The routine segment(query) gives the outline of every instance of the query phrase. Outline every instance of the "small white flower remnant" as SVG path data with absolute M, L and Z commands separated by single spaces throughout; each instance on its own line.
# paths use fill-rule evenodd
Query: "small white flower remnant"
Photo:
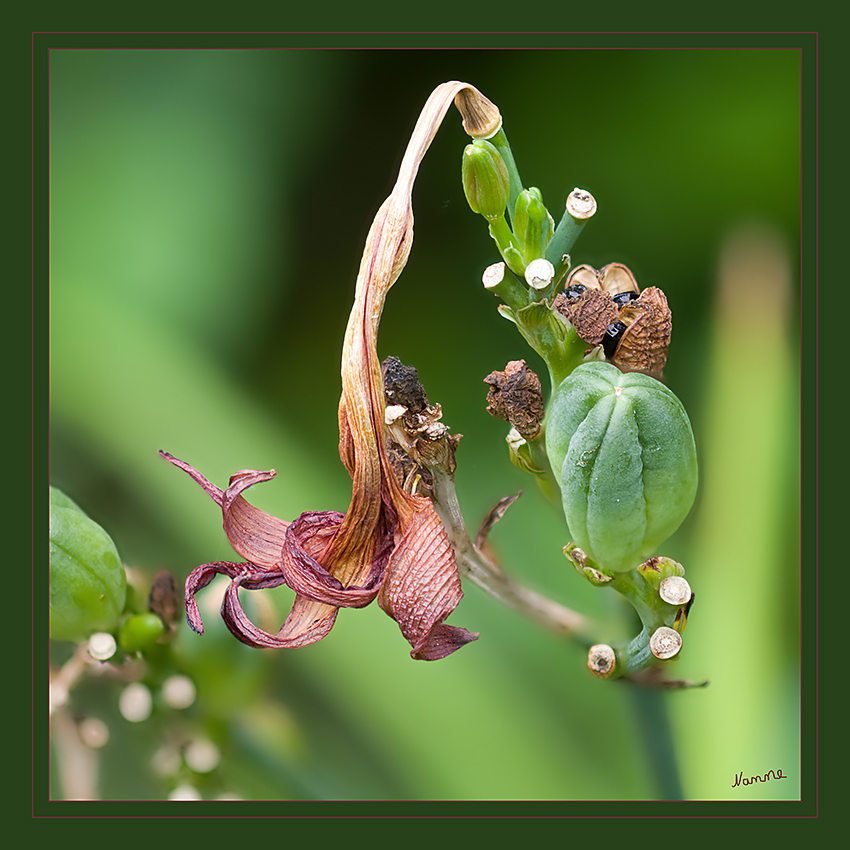
M 655 657 L 664 660 L 671 658 L 677 654 L 681 648 L 682 644 L 682 637 L 676 630 L 665 626 L 660 626 L 651 636 L 649 644 L 650 650 Z
M 131 722 L 142 722 L 150 716 L 153 706 L 153 699 L 150 691 L 144 684 L 136 682 L 128 685 L 122 692 L 119 698 L 119 711 L 125 719 Z
M 88 651 L 92 658 L 102 661 L 108 660 L 115 654 L 117 646 L 113 634 L 105 633 L 96 633 L 91 636 L 88 643 Z
M 163 682 L 161 693 L 163 699 L 168 706 L 174 709 L 186 709 L 194 703 L 196 696 L 196 689 L 192 680 L 186 676 L 182 675 L 175 675 L 170 677 Z

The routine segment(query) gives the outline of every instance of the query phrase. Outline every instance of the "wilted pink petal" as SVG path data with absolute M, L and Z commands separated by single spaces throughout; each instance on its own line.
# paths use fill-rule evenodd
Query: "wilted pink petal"
M 341 607 L 365 607 L 376 597 L 383 577 L 385 559 L 374 559 L 364 585 L 346 587 L 320 564 L 317 558 L 311 555 L 307 548 L 316 549 L 316 542 L 323 534 L 328 535 L 328 545 L 342 523 L 343 514 L 335 512 L 309 512 L 303 514 L 290 524 L 282 554 L 281 569 L 287 583 L 298 595 L 314 601 Z
M 284 625 L 277 634 L 273 635 L 258 628 L 246 615 L 239 601 L 238 593 L 239 587 L 248 583 L 240 577 L 233 580 L 228 587 L 222 603 L 222 616 L 229 630 L 242 642 L 258 648 L 298 648 L 320 640 L 328 634 L 334 624 L 338 609 L 331 606 L 322 606 L 317 609 L 316 603 L 297 597 Z
M 185 590 L 185 603 L 187 620 L 191 628 L 199 634 L 203 634 L 203 624 L 195 597 L 196 593 L 208 585 L 217 574 L 224 574 L 233 579 L 242 573 L 250 569 L 250 565 L 230 562 L 215 562 L 202 565 L 191 572 L 186 581 Z
M 275 471 L 242 470 L 231 476 L 228 488 L 224 491 L 214 485 L 190 465 L 161 450 L 160 455 L 173 464 L 187 472 L 222 509 L 223 527 L 230 543 L 237 552 L 248 561 L 259 566 L 273 568 L 279 563 L 289 523 L 271 515 L 251 505 L 241 496 L 242 492 L 254 484 L 270 480 L 276 476 Z
M 391 554 L 386 575 L 378 600 L 380 607 L 397 622 L 404 636 L 412 646 L 411 657 L 422 660 L 438 660 L 478 638 L 478 634 L 459 628 L 442 624 L 459 603 L 463 595 L 454 553 L 443 526 L 430 501 L 420 497 L 419 508 L 413 515 L 407 530 Z

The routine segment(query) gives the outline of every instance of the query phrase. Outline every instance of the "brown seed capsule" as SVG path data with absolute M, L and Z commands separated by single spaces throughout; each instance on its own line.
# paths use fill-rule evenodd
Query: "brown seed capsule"
M 656 287 L 650 287 L 641 293 L 637 299 L 626 304 L 619 310 L 619 320 L 627 326 L 610 360 L 623 371 L 639 371 L 655 375 L 662 373 L 666 361 L 672 326 L 672 315 L 663 291 Z
M 672 328 L 672 315 L 663 291 L 656 287 L 650 287 L 641 292 L 631 271 L 623 264 L 611 263 L 598 270 L 586 265 L 577 266 L 566 279 L 564 291 L 554 299 L 553 308 L 567 319 L 575 328 L 580 338 L 593 345 L 603 344 L 606 357 L 623 372 L 638 371 L 657 376 L 664 370 Z
M 635 278 L 631 271 L 624 265 L 620 263 L 612 263 L 603 267 L 598 273 L 601 288 L 613 296 L 623 292 L 634 291 L 639 293 L 640 291 Z
M 588 287 L 578 298 L 572 298 L 564 291 L 554 299 L 553 308 L 564 316 L 574 326 L 579 337 L 592 345 L 597 345 L 602 341 L 610 324 L 618 319 L 618 311 L 611 297 L 597 288 Z

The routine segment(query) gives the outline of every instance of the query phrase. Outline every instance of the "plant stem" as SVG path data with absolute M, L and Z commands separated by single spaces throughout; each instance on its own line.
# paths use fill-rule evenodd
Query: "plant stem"
M 547 246 L 545 252 L 545 256 L 558 271 L 564 255 L 568 254 L 586 224 L 586 220 L 576 220 L 566 209 L 552 237 Z
M 509 197 L 507 207 L 509 218 L 513 221 L 516 202 L 523 189 L 522 182 L 509 144 L 503 129 L 501 129 L 487 141 L 496 147 L 506 165 L 509 177 Z
M 679 801 L 685 799 L 667 707 L 667 692 L 661 688 L 634 686 L 629 688 L 629 696 L 634 706 L 634 713 L 646 753 L 647 760 L 651 766 L 655 779 L 659 799 Z
M 454 549 L 459 568 L 477 585 L 499 601 L 557 634 L 570 635 L 586 630 L 589 624 L 585 617 L 551 600 L 520 584 L 506 574 L 474 545 L 467 530 L 456 494 L 453 475 L 444 467 L 432 467 L 433 481 L 433 502 Z

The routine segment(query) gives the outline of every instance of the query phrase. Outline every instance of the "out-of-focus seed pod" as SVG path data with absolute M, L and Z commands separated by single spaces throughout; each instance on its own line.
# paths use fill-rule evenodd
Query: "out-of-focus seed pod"
M 148 649 L 153 646 L 156 642 L 165 632 L 165 625 L 158 615 L 151 612 L 144 612 L 130 617 L 123 623 L 119 631 L 118 642 L 123 651 L 130 654 Z
M 464 149 L 462 164 L 462 182 L 465 195 L 472 211 L 482 215 L 490 221 L 504 214 L 509 196 L 509 175 L 504 161 L 496 148 L 489 142 L 478 139 Z
M 611 364 L 595 361 L 578 366 L 556 391 L 547 419 L 546 446 L 552 468 L 560 487 L 565 514 L 573 541 L 597 567 L 616 572 L 631 570 L 646 560 L 679 526 L 691 508 L 696 492 L 698 475 L 695 445 L 689 419 L 680 401 L 665 385 L 642 373 L 623 373 Z
M 75 503 L 56 488 L 50 487 L 49 552 L 50 584 L 50 638 L 82 642 L 95 632 L 109 632 L 115 628 L 124 606 L 126 595 L 126 574 L 114 543 L 102 527 L 89 518 Z

